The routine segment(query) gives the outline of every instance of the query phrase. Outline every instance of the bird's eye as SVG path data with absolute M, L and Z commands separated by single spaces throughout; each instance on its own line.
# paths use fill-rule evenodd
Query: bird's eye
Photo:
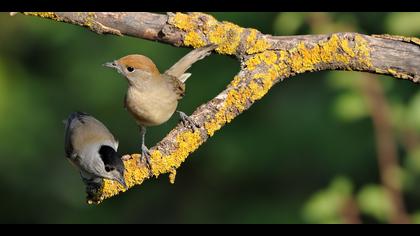
M 132 67 L 127 67 L 127 71 L 129 72 L 133 72 L 134 70 L 134 68 Z
M 115 168 L 109 166 L 105 166 L 105 170 L 108 172 L 113 171 Z

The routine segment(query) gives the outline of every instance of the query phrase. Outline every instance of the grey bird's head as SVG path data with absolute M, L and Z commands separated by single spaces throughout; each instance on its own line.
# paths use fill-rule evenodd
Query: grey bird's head
M 118 182 L 125 188 L 127 188 L 127 186 L 125 182 L 124 175 L 125 170 L 123 161 L 121 159 L 120 155 L 111 147 L 106 145 L 102 145 L 98 151 L 101 158 L 104 164 L 104 169 L 100 171 L 100 175 L 101 173 L 102 177 L 117 181 Z

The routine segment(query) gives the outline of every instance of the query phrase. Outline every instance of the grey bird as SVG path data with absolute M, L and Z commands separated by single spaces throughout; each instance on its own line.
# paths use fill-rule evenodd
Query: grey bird
M 127 188 L 124 177 L 125 168 L 120 156 L 117 152 L 118 146 L 118 142 L 103 123 L 86 113 L 82 112 L 73 112 L 68 118 L 65 123 L 65 152 L 66 156 L 71 163 L 78 168 L 83 181 L 84 181 L 88 190 L 93 190 L 102 185 L 104 179 L 108 179 L 119 182 L 125 188 Z

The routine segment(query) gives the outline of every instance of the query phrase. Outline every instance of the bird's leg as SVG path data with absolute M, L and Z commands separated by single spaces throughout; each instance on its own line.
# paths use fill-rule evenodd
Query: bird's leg
M 148 149 L 145 144 L 145 140 L 146 128 L 147 127 L 141 126 L 142 146 L 141 144 L 141 162 L 146 162 L 149 169 L 150 170 L 151 170 L 150 153 Z M 138 166 L 140 166 L 140 163 L 138 163 Z
M 197 123 L 183 112 L 181 111 L 177 111 L 179 114 L 182 121 L 186 127 L 190 127 L 191 128 L 195 131 L 199 126 Z

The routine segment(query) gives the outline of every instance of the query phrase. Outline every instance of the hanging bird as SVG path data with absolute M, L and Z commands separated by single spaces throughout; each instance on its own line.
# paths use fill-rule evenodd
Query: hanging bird
M 88 189 L 93 186 L 101 186 L 103 178 L 113 180 L 118 182 L 125 188 L 127 188 L 124 177 L 124 164 L 117 152 L 118 142 L 106 127 L 99 121 L 86 113 L 80 112 L 75 112 L 70 114 L 66 122 L 65 131 L 65 150 L 66 156 L 72 164 L 79 168 L 80 174 Z

